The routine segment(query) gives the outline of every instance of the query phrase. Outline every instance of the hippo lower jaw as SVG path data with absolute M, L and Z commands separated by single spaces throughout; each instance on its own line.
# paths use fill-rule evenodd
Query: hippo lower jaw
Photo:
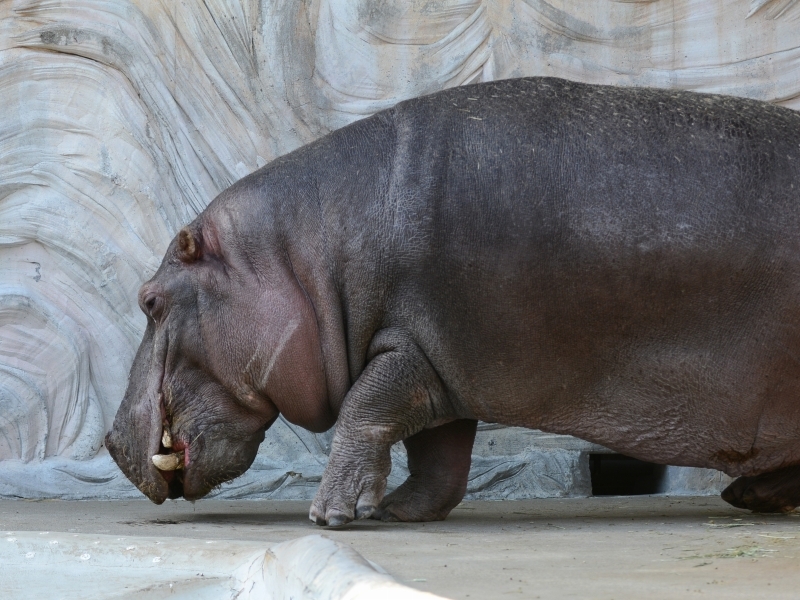
M 168 492 L 166 497 L 172 500 L 184 497 L 184 493 L 183 478 L 182 474 L 176 474 L 170 471 L 165 472 L 161 472 L 161 475 L 168 484 Z M 163 499 L 159 502 L 150 497 L 152 501 L 158 504 L 162 503 Z
M 233 439 L 221 437 L 216 429 L 219 425 L 208 426 L 200 433 L 176 431 L 175 439 L 162 433 L 158 454 L 151 455 L 148 460 L 168 487 L 167 498 L 174 499 L 183 498 L 190 501 L 201 499 L 223 483 L 239 476 L 250 467 L 264 438 L 266 430 L 277 420 L 277 415 L 254 432 Z M 165 439 L 172 442 L 171 447 L 164 443 Z M 152 501 L 159 503 L 153 497 L 149 496 Z

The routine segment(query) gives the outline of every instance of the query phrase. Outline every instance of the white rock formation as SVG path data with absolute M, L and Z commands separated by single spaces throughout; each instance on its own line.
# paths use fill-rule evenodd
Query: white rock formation
M 0 383 L 0 481 L 0 493 L 32 495 L 53 485 L 68 495 L 85 485 L 114 490 L 100 443 L 123 395 L 129 367 L 145 323 L 136 305 L 136 290 L 154 271 L 171 236 L 229 184 L 272 159 L 341 126 L 407 98 L 466 83 L 524 75 L 553 75 L 591 82 L 672 87 L 753 97 L 800 109 L 800 2 L 796 0 L 601 0 L 592 4 L 579 0 L 211 0 L 200 2 L 170 2 L 151 0 L 0 0 Z M 293 464 L 322 464 L 324 442 L 286 427 L 269 435 L 277 446 L 303 446 L 299 451 L 261 457 L 281 473 L 294 472 Z M 80 462 L 100 452 L 95 483 Z
M 78 598 L 82 600 L 133 599 L 210 600 L 446 600 L 441 597 L 402 585 L 351 548 L 319 535 L 311 535 L 277 544 L 182 538 L 125 537 L 51 532 L 6 532 L 0 536 L 0 563 L 4 564 L 3 595 L 4 600 L 27 600 L 31 598 Z

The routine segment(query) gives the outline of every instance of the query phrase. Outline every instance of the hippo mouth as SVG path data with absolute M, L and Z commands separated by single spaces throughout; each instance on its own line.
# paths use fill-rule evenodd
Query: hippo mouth
M 166 490 L 159 486 L 162 492 L 158 499 L 150 498 L 159 504 L 166 499 L 177 499 L 186 496 L 186 480 L 190 475 L 190 450 L 191 442 L 187 442 L 183 435 L 174 435 L 175 427 L 174 416 L 168 412 L 165 402 L 165 398 L 172 398 L 173 391 L 168 387 L 164 391 L 164 381 L 167 367 L 163 367 L 160 379 L 160 391 L 158 395 L 158 409 L 156 422 L 160 422 L 160 426 L 152 434 L 150 446 L 154 451 L 149 453 L 148 461 L 150 468 L 155 470 L 160 478 L 166 483 Z M 193 499 L 201 497 L 206 494 L 194 492 L 187 499 Z
M 168 487 L 167 498 L 176 499 L 184 496 L 184 474 L 189 462 L 189 446 L 181 440 L 173 440 L 171 429 L 168 419 L 162 418 L 162 428 L 159 443 L 158 452 L 152 455 L 150 459 L 152 464 L 166 483 Z M 164 412 L 163 399 L 160 403 L 163 418 Z
M 224 388 L 213 379 L 206 379 L 205 386 L 198 389 L 182 389 L 173 392 L 171 385 L 165 386 L 165 395 L 159 398 L 159 419 L 160 425 L 151 441 L 152 452 L 148 457 L 149 467 L 158 474 L 160 495 L 156 498 L 150 497 L 154 502 L 160 503 L 167 499 L 184 498 L 191 501 L 201 498 L 223 483 L 239 476 L 250 467 L 266 432 L 278 417 L 277 413 L 267 422 L 251 422 L 251 427 L 240 428 L 235 425 L 237 418 L 231 417 L 233 422 L 222 420 L 203 421 L 201 428 L 196 428 L 197 419 L 182 409 L 176 415 L 169 412 L 175 408 L 175 400 L 181 398 L 219 398 L 224 394 Z
M 278 411 L 256 412 L 238 402 L 237 398 L 218 380 L 210 374 L 192 367 L 169 365 L 166 335 L 156 335 L 154 326 L 150 323 L 132 368 L 128 388 L 111 430 L 106 437 L 106 445 L 112 457 L 129 480 L 154 503 L 160 504 L 169 499 L 184 498 L 191 501 L 201 498 L 223 483 L 239 476 L 250 467 L 267 430 L 278 416 Z

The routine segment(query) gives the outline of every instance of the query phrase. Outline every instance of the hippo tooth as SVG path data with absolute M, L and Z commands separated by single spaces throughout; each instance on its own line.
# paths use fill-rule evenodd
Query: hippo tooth
M 183 453 L 172 453 L 174 454 L 165 455 L 159 454 L 152 456 L 152 462 L 157 468 L 163 471 L 171 471 L 178 470 L 183 468 Z
M 165 427 L 163 430 L 161 443 L 164 447 L 168 449 L 172 448 L 172 441 L 171 434 L 168 428 Z

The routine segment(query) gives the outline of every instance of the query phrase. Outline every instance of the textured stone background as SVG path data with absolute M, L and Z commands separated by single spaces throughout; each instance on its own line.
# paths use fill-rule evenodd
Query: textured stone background
M 582 81 L 681 88 L 753 97 L 800 109 L 800 2 L 793 0 L 415 0 L 207 0 L 198 3 L 169 0 L 0 0 L 0 455 L 0 496 L 53 497 L 118 497 L 138 495 L 113 466 L 101 444 L 123 394 L 129 367 L 145 323 L 136 305 L 136 290 L 154 271 L 170 238 L 225 187 L 268 161 L 330 131 L 407 98 L 466 83 L 526 75 L 555 75 Z M 470 491 L 475 497 L 586 494 L 588 446 L 574 440 L 485 426 L 479 435 Z M 280 423 L 271 430 L 252 471 L 218 492 L 226 496 L 309 497 L 323 468 L 328 440 Z M 717 487 L 726 479 L 716 473 L 672 469 L 665 490 L 684 491 Z

